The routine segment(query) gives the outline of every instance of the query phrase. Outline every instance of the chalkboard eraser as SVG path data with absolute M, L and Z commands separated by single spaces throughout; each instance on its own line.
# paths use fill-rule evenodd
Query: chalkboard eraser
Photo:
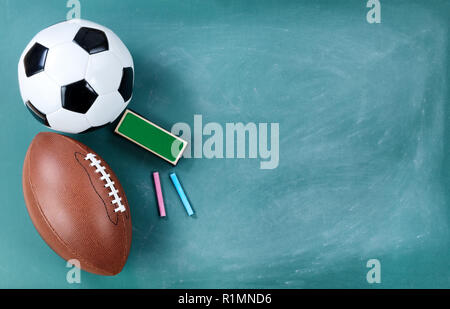
M 170 163 L 176 165 L 187 145 L 187 142 L 132 111 L 128 109 L 126 109 L 114 132 L 147 150 Z

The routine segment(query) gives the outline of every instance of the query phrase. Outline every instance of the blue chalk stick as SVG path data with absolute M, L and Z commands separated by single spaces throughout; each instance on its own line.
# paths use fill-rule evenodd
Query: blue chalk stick
M 180 183 L 175 173 L 171 173 L 170 176 L 171 179 L 177 191 L 186 210 L 189 216 L 193 215 L 195 213 L 194 212 L 188 200 Z

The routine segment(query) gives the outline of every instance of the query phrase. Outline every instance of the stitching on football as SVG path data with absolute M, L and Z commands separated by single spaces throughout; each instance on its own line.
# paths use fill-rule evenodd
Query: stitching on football
M 110 175 L 105 171 L 106 167 L 101 165 L 101 160 L 96 159 L 96 155 L 92 153 L 88 153 L 84 159 L 91 161 L 90 166 L 96 168 L 95 173 L 100 173 L 101 175 L 100 180 L 105 181 L 105 188 L 109 188 L 110 192 L 107 194 L 115 198 L 110 202 L 113 204 L 117 204 L 117 208 L 114 209 L 115 212 L 125 212 L 126 210 L 125 206 L 122 203 L 122 198 L 118 195 L 119 191 L 114 187 L 115 182 L 111 180 Z

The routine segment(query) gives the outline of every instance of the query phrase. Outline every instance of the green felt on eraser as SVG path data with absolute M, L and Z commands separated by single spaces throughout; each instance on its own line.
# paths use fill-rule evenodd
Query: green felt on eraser
M 127 108 L 123 115 L 115 130 L 116 133 L 135 143 L 174 165 L 176 165 L 187 145 L 187 142 L 160 127 L 132 111 Z

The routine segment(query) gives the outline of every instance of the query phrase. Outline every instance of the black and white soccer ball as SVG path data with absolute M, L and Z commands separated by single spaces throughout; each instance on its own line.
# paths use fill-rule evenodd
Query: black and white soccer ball
M 131 54 L 117 35 L 107 28 L 89 21 L 74 19 L 53 25 L 43 30 L 36 35 L 27 46 L 21 56 L 18 67 L 18 73 L 21 96 L 26 106 L 34 117 L 47 126 L 55 130 L 70 133 L 80 133 L 112 122 L 119 116 L 131 100 L 134 76 L 134 67 Z

